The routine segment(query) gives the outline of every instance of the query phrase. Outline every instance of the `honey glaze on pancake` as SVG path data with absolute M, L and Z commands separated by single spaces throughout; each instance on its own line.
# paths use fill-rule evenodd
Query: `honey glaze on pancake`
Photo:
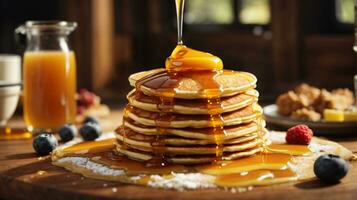
M 164 136 L 167 129 L 163 127 L 170 127 L 175 97 L 175 90 L 184 79 L 190 79 L 199 83 L 202 88 L 200 92 L 202 92 L 206 98 L 207 103 L 206 104 L 209 111 L 210 119 L 210 126 L 213 127 L 212 131 L 215 137 L 216 145 L 216 154 L 217 160 L 220 160 L 222 156 L 222 151 L 223 137 L 225 133 L 223 126 L 223 119 L 220 113 L 222 113 L 221 101 L 220 97 L 222 93 L 222 86 L 214 79 L 218 75 L 231 72 L 222 70 L 223 64 L 219 58 L 210 54 L 191 49 L 183 45 L 177 45 L 171 55 L 166 62 L 166 71 L 156 73 L 142 78 L 136 84 L 137 91 L 140 91 L 140 87 L 144 86 L 155 89 L 155 95 L 157 99 L 157 109 L 161 112 L 155 120 L 155 124 L 157 128 L 158 136 L 157 140 L 152 144 L 156 149 L 154 154 L 161 157 L 162 164 L 164 161 L 164 155 L 161 151 L 163 145 L 160 141 Z
M 222 112 L 226 113 L 243 108 L 258 101 L 258 92 L 254 90 L 248 90 L 248 91 L 238 94 L 232 96 L 226 97 L 221 98 Z M 177 114 L 195 115 L 200 114 L 209 114 L 206 110 L 207 106 L 207 99 L 181 99 L 175 98 L 175 103 L 173 112 Z M 156 105 L 160 102 L 159 98 L 152 96 L 147 95 L 140 91 L 133 90 L 126 96 L 130 104 L 140 109 L 153 112 L 160 112 L 156 109 Z
M 258 110 L 259 109 L 254 109 L 255 114 L 257 117 L 257 119 L 256 119 L 258 131 L 257 131 L 260 138 L 264 138 L 264 132 L 263 127 L 264 129 L 264 124 L 263 113 Z M 263 153 L 266 152 L 267 152 L 267 147 L 266 149 L 267 143 L 268 142 L 264 141 L 262 143 Z M 252 94 L 247 93 L 246 95 L 250 96 L 255 100 L 253 101 L 258 102 L 258 97 Z
M 263 153 L 252 156 L 230 161 L 219 161 L 214 163 L 203 165 L 190 165 L 168 164 L 164 166 L 149 166 L 143 162 L 130 159 L 125 156 L 118 154 L 113 151 L 113 146 L 116 139 L 107 139 L 107 140 L 92 142 L 83 142 L 66 148 L 60 151 L 56 151 L 52 156 L 54 163 L 62 158 L 69 157 L 82 157 L 89 158 L 92 162 L 104 165 L 112 169 L 120 169 L 125 171 L 124 174 L 111 180 L 127 183 L 147 185 L 151 179 L 149 175 L 159 175 L 168 179 L 172 178 L 174 173 L 200 173 L 210 175 L 214 177 L 214 184 L 220 187 L 235 187 L 257 185 L 266 185 L 291 181 L 299 179 L 297 174 L 290 169 L 288 165 L 292 160 L 293 156 L 286 153 L 291 150 L 296 150 L 295 155 L 305 155 L 311 151 L 303 145 L 292 145 L 280 144 L 275 146 L 271 145 L 271 149 L 285 150 L 284 153 L 272 153 L 274 152 Z M 94 178 L 101 178 L 93 174 L 85 175 Z

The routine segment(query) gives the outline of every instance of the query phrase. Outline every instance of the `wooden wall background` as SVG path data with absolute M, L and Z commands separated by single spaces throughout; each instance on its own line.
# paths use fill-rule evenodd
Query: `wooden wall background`
M 352 78 L 356 71 L 356 62 L 352 47 L 354 42 L 352 25 L 342 26 L 336 22 L 334 10 L 334 0 L 270 0 L 271 14 L 271 23 L 263 27 L 264 33 L 257 36 L 252 33 L 252 26 L 243 27 L 232 27 L 186 26 L 184 30 L 184 40 L 189 46 L 216 54 L 222 58 L 226 68 L 248 71 L 256 74 L 263 101 L 272 101 L 279 92 L 284 91 L 303 81 L 322 87 L 332 88 L 337 87 L 352 87 Z M 130 88 L 127 82 L 127 78 L 131 73 L 156 67 L 162 67 L 165 59 L 174 47 L 176 40 L 176 31 L 174 23 L 175 12 L 174 1 L 159 0 L 57 0 L 51 3 L 54 14 L 50 14 L 43 16 L 35 16 L 39 18 L 60 19 L 77 21 L 79 25 L 72 38 L 74 49 L 77 55 L 79 87 L 85 87 L 93 90 L 107 99 L 121 101 Z M 33 2 L 14 0 L 15 4 L 19 1 L 23 7 Z M 0 13 L 0 22 L 10 21 Z M 13 19 L 13 23 L 19 23 L 20 18 Z M 27 13 L 21 19 L 25 20 L 29 18 Z M 45 5 L 49 6 L 48 1 Z

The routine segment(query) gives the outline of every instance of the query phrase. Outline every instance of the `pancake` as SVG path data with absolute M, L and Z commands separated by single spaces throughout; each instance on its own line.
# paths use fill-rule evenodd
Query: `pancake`
M 141 124 L 148 126 L 156 126 L 160 120 L 160 118 L 165 118 L 162 121 L 162 127 L 179 128 L 183 128 L 188 127 L 197 128 L 212 127 L 213 125 L 211 119 L 209 115 L 190 115 L 190 116 L 178 114 L 166 115 L 165 117 L 161 116 L 160 117 L 161 113 L 152 112 L 133 107 L 128 112 L 128 117 L 133 120 Z M 229 126 L 242 124 L 251 122 L 253 121 L 262 115 L 262 108 L 257 104 L 253 104 L 244 108 L 234 111 L 227 113 L 222 114 L 222 126 Z M 169 119 L 166 118 L 169 117 Z
M 208 163 L 212 162 L 216 160 L 216 157 L 214 155 L 204 156 L 199 156 L 188 155 L 184 156 L 179 156 L 171 157 L 169 156 L 165 157 L 165 160 L 170 163 L 179 164 L 199 164 Z M 135 149 L 123 147 L 122 144 L 118 144 L 116 150 L 117 152 L 122 154 L 125 155 L 131 159 L 146 162 L 156 157 L 146 152 L 140 151 Z M 223 160 L 232 160 L 253 155 L 262 151 L 262 147 L 255 147 L 253 148 L 244 150 L 244 151 L 237 152 L 231 153 L 223 153 L 222 157 L 220 158 Z
M 177 129 L 171 128 L 166 128 L 164 135 L 170 135 L 177 136 L 183 138 L 207 140 L 215 141 L 215 137 L 213 133 L 213 128 L 202 128 L 198 129 L 192 128 Z M 245 124 L 224 127 L 224 134 L 222 139 L 223 141 L 232 139 L 244 136 L 253 133 L 266 126 L 264 120 L 259 129 L 257 122 L 253 122 Z M 151 127 L 140 124 L 134 121 L 129 119 L 125 119 L 125 123 L 123 123 L 124 127 L 134 131 L 141 134 L 152 136 L 156 136 L 159 134 L 156 127 Z M 116 132 L 119 132 L 121 128 L 117 128 Z
M 194 99 L 207 98 L 207 87 L 198 81 L 206 80 L 205 73 L 217 73 L 215 74 L 206 74 L 209 78 L 213 77 L 215 82 L 219 85 L 218 89 L 221 97 L 231 96 L 240 93 L 242 93 L 250 89 L 255 88 L 257 80 L 253 74 L 245 72 L 240 72 L 229 70 L 213 71 L 200 71 L 196 78 L 192 78 L 193 72 L 180 72 L 180 78 L 172 77 L 164 68 L 141 72 L 133 74 L 129 77 L 129 81 L 132 86 L 136 87 L 137 82 L 145 79 L 145 84 L 141 84 L 137 89 L 138 89 L 145 94 L 151 96 L 160 96 L 160 91 L 162 91 L 166 86 L 175 82 L 174 95 L 175 98 Z
M 138 145 L 148 147 L 150 147 L 153 142 L 157 139 L 157 136 L 150 136 L 137 133 L 131 130 L 125 130 L 127 131 L 121 130 L 123 131 L 117 131 L 116 134 L 116 138 L 120 141 L 124 142 L 124 141 L 130 144 L 131 143 L 134 145 Z M 175 136 L 167 136 L 162 138 L 161 137 L 160 141 L 163 145 L 168 146 L 182 146 L 211 145 L 215 145 L 217 141 L 211 140 L 193 139 L 189 138 L 189 139 L 184 138 Z M 237 144 L 245 142 L 250 141 L 259 137 L 259 133 L 255 132 L 243 136 L 228 140 L 225 140 L 221 142 L 224 144 Z
M 229 97 L 225 97 L 220 100 L 220 107 L 222 111 L 221 113 L 225 113 L 240 109 L 249 105 L 256 102 L 259 94 L 256 90 L 249 90 L 245 92 L 235 95 Z M 181 99 L 175 99 L 172 108 L 172 113 L 185 114 L 210 114 L 207 103 L 208 103 L 206 99 L 189 100 Z M 161 112 L 158 106 L 158 101 L 159 101 L 158 97 L 148 96 L 142 93 L 132 90 L 127 96 L 129 103 L 133 106 L 147 111 L 156 112 Z
M 216 155 L 217 150 L 216 145 L 212 145 L 210 146 L 195 146 L 191 147 L 191 146 L 187 147 L 187 146 L 183 147 L 165 146 L 160 146 L 160 151 L 164 151 L 165 152 L 165 156 L 174 155 L 203 155 L 207 154 Z M 224 145 L 222 148 L 223 153 L 224 152 L 237 152 L 256 147 L 257 146 L 262 146 L 262 140 L 258 139 L 253 139 L 253 140 L 239 144 L 228 145 Z M 140 142 L 133 140 L 127 139 L 126 137 L 125 141 L 126 145 L 134 149 L 141 150 L 141 151 L 153 153 L 155 151 L 155 147 L 154 147 L 149 143 Z M 142 145 L 144 146 L 139 146 Z
M 166 138 L 160 139 L 161 146 L 157 147 L 152 147 L 155 140 L 154 136 L 148 136 L 137 134 L 128 134 L 129 136 L 124 137 L 123 133 L 118 132 L 116 135 L 117 140 L 116 149 L 118 152 L 123 154 L 132 159 L 146 161 L 154 158 L 159 148 L 159 152 L 165 152 L 165 160 L 174 163 L 188 163 L 193 164 L 209 162 L 214 160 L 217 152 L 216 144 L 209 143 L 203 144 L 201 139 L 197 141 L 190 139 L 188 143 L 180 138 Z M 252 134 L 239 138 L 240 141 L 236 143 L 225 143 L 220 147 L 222 152 L 222 160 L 228 160 L 235 159 L 241 157 L 251 155 L 250 153 L 255 152 L 255 153 L 261 151 L 261 147 L 270 143 L 268 139 L 268 131 L 264 129 L 264 134 Z M 124 141 L 125 145 L 123 146 Z
M 169 72 L 164 69 L 155 69 L 149 71 L 141 72 L 134 74 L 129 77 L 130 84 L 136 88 L 127 95 L 129 103 L 124 110 L 123 123 L 116 131 L 117 147 L 117 152 L 121 153 L 134 160 L 147 161 L 152 159 L 159 162 L 190 164 L 211 162 L 218 159 L 229 160 L 251 155 L 261 151 L 263 146 L 269 142 L 266 136 L 265 123 L 262 119 L 262 109 L 257 103 L 259 94 L 255 89 L 257 78 L 250 73 L 227 70 L 203 70 L 199 71 L 185 70 L 177 72 Z

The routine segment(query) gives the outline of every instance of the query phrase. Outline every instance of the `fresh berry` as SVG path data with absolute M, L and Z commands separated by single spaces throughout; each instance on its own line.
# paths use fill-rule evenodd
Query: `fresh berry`
M 313 131 L 307 126 L 302 124 L 301 125 L 297 125 L 289 129 L 288 130 L 286 134 L 286 138 L 285 138 L 287 143 L 292 144 L 308 145 L 311 141 L 313 135 Z
M 84 106 L 78 105 L 77 108 L 77 114 L 79 115 L 83 115 L 86 110 L 86 107 Z
M 34 138 L 33 143 L 33 147 L 37 154 L 42 156 L 47 155 L 51 152 L 58 146 L 58 142 L 56 138 L 53 134 L 47 132 L 43 132 L 43 133 Z
M 84 119 L 83 123 L 86 123 L 84 124 L 89 123 L 93 123 L 99 125 L 99 121 L 94 117 L 92 116 L 88 116 Z
M 86 123 L 81 127 L 79 131 L 84 140 L 88 141 L 92 141 L 99 137 L 102 133 L 101 129 L 99 125 L 94 123 Z
M 314 166 L 314 172 L 317 177 L 321 180 L 327 183 L 337 183 L 341 179 L 347 174 L 349 168 L 347 162 L 338 156 L 330 154 L 326 155 L 321 156 L 315 161 Z
M 67 124 L 63 126 L 62 126 L 60 130 L 59 131 L 59 135 L 61 139 L 63 142 L 67 142 L 71 140 L 78 135 L 78 131 L 75 125 L 71 124 Z
M 83 106 L 87 108 L 94 104 L 95 102 L 95 94 L 91 92 L 86 89 L 81 89 L 80 91 L 79 89 L 78 100 L 78 104 L 79 106 Z

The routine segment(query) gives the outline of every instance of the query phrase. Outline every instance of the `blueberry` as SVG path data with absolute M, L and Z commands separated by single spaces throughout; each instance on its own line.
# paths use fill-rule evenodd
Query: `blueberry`
M 60 130 L 59 131 L 59 135 L 61 139 L 63 142 L 67 142 L 71 140 L 78 135 L 78 131 L 76 127 L 72 124 L 67 124 L 63 126 L 62 126 Z
M 43 132 L 43 133 L 34 138 L 33 143 L 33 147 L 37 154 L 42 156 L 47 155 L 51 152 L 58 146 L 58 142 L 56 138 L 53 134 L 47 132 Z
M 336 155 L 329 154 L 327 155 L 323 155 L 321 156 L 315 161 L 314 166 L 314 172 L 317 177 L 323 181 L 327 183 L 337 183 L 341 179 L 347 174 L 349 168 L 347 162 L 338 156 Z
M 82 136 L 84 140 L 88 141 L 92 141 L 99 137 L 102 133 L 100 126 L 98 124 L 92 123 L 89 122 L 89 123 L 84 124 L 80 129 L 79 131 L 81 136 Z
M 88 116 L 84 119 L 83 123 L 85 124 L 88 123 L 92 123 L 100 125 L 99 124 L 99 123 L 98 119 L 92 116 Z

